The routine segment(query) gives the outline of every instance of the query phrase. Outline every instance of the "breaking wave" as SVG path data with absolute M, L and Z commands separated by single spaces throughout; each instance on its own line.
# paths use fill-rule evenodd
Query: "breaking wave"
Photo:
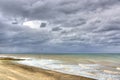
M 93 78 L 99 80 L 120 80 L 120 74 L 119 70 L 116 70 L 120 68 L 113 68 L 108 66 L 104 66 L 99 64 L 82 64 L 80 63 L 76 64 L 72 64 L 66 63 L 62 61 L 49 59 L 27 59 L 29 60 L 19 61 L 18 62 L 18 63 L 31 66 L 38 67 L 45 69 L 51 70 L 63 73 L 75 75 L 85 76 L 86 77 Z

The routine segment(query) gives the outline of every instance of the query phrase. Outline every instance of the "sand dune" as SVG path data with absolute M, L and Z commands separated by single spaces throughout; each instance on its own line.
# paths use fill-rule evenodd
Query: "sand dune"
M 32 67 L 19 64 L 13 63 L 9 61 L 5 61 L 1 60 L 0 63 L 0 80 L 95 80 L 93 79 L 92 79 L 80 76 L 77 76 L 65 74 L 53 71 L 41 69 L 39 68 Z

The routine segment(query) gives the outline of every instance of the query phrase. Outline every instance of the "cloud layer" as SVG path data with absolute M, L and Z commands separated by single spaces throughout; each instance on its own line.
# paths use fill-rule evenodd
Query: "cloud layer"
M 77 53 L 84 52 L 120 52 L 119 47 L 120 49 L 120 0 L 68 0 L 18 0 L 0 0 L 0 52 L 59 52 L 79 52 Z M 49 23 L 45 28 L 36 29 L 32 29 L 28 27 L 22 25 L 20 24 L 26 20 L 41 20 L 45 21 Z M 17 21 L 17 24 L 12 24 L 13 21 Z

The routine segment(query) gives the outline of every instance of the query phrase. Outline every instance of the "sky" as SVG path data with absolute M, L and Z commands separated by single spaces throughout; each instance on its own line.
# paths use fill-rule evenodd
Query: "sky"
M 0 0 L 0 53 L 119 53 L 120 51 L 120 0 Z

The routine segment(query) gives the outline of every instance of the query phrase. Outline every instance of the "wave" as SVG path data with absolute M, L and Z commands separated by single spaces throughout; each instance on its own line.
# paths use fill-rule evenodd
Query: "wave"
M 29 60 L 19 61 L 18 62 L 18 63 L 31 66 L 38 67 L 45 69 L 52 70 L 63 73 L 75 75 L 83 76 L 96 79 L 99 80 L 120 80 L 120 74 L 118 73 L 114 74 L 112 73 L 116 73 L 113 71 L 112 70 L 114 69 L 108 70 L 104 70 L 107 69 L 108 66 L 104 66 L 99 64 L 79 64 L 81 63 L 76 64 L 72 64 L 66 63 L 62 61 L 49 59 L 27 59 Z

